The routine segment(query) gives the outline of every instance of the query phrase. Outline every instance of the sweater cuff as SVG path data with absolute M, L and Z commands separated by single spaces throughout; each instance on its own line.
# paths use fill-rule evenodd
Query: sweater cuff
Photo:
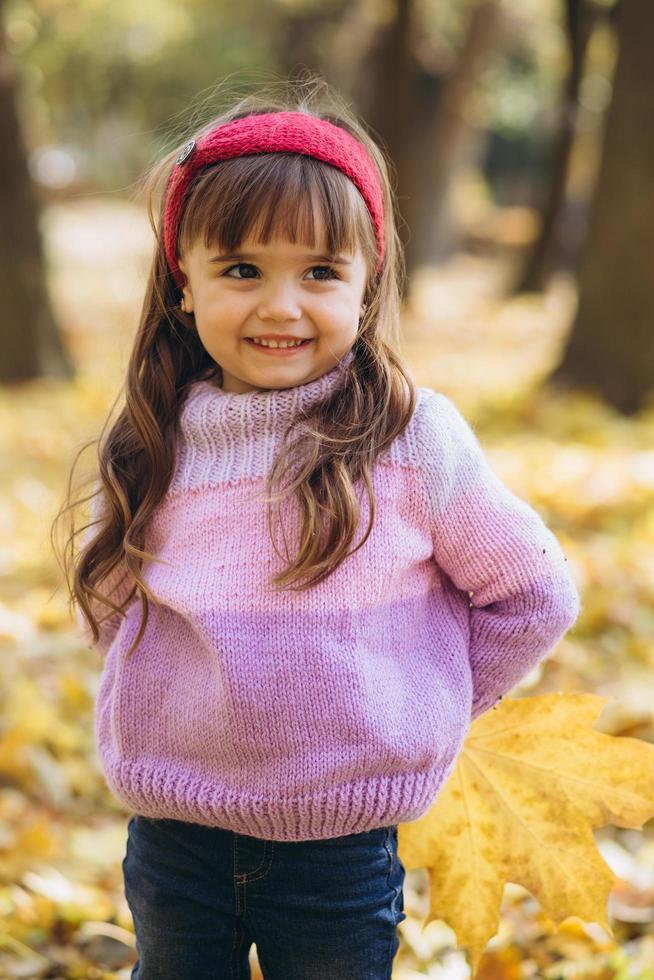
M 488 710 L 520 683 L 527 674 L 551 653 L 575 622 L 580 612 L 580 597 L 573 580 L 564 576 L 539 584 L 537 588 L 493 603 L 489 606 L 472 609 L 470 622 L 471 636 L 469 655 L 473 681 L 471 720 Z

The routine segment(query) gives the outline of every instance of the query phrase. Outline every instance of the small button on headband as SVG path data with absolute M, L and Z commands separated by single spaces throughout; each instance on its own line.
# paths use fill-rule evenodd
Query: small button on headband
M 282 111 L 242 117 L 217 127 L 199 139 L 188 139 L 177 157 L 166 186 L 163 227 L 165 252 L 176 285 L 181 289 L 185 279 L 178 265 L 176 253 L 178 230 L 186 191 L 191 181 L 200 169 L 218 161 L 244 155 L 284 151 L 308 155 L 339 168 L 351 179 L 364 198 L 374 224 L 378 250 L 377 272 L 381 267 L 385 251 L 383 194 L 376 165 L 361 142 L 344 129 L 326 120 L 298 111 Z
M 195 149 L 197 144 L 195 139 L 190 139 L 184 146 L 179 156 L 177 157 L 176 162 L 179 165 L 183 164 L 188 159 Z

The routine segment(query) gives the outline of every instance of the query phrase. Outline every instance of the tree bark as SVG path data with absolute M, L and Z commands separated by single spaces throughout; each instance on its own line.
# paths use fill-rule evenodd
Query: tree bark
M 395 0 L 395 15 L 389 24 L 378 30 L 361 64 L 360 74 L 361 78 L 362 111 L 371 129 L 381 142 L 392 167 L 392 177 L 398 205 L 398 230 L 404 249 L 409 272 L 409 246 L 414 202 L 419 195 L 419 174 L 416 155 L 425 127 L 432 125 L 439 80 L 424 74 L 411 49 L 412 15 L 413 0 Z M 424 98 L 418 97 L 423 79 L 425 83 Z
M 562 362 L 549 380 L 560 386 L 586 386 L 626 414 L 638 412 L 654 385 L 654 133 L 654 61 L 650 44 L 654 33 L 654 4 L 649 0 L 622 0 L 615 12 L 619 46 L 613 97 L 607 116 L 604 145 L 597 187 L 579 271 L 579 301 L 576 319 Z
M 566 185 L 570 161 L 576 130 L 579 96 L 587 47 L 597 16 L 597 10 L 593 13 L 586 7 L 583 0 L 567 0 L 566 7 L 567 32 L 570 67 L 566 81 L 561 110 L 561 126 L 552 156 L 551 178 L 546 199 L 542 208 L 539 234 L 531 250 L 521 278 L 514 288 L 514 293 L 543 291 L 552 272 L 560 263 L 573 259 L 569 248 L 565 247 L 558 237 L 558 224 L 565 198 Z
M 2 216 L 0 235 L 0 294 L 2 298 L 2 315 L 0 319 L 0 381 L 6 384 L 20 382 L 43 376 L 70 377 L 74 372 L 64 347 L 51 308 L 46 283 L 37 212 L 16 106 L 17 75 L 15 65 L 6 45 L 3 15 L 4 0 L 0 0 L 0 131 L 3 137 L 0 143 L 0 209 Z
M 431 61 L 424 49 L 419 58 L 414 52 L 419 46 L 420 26 L 414 23 L 412 0 L 396 0 L 396 16 L 372 50 L 365 66 L 365 74 L 374 80 L 366 116 L 385 141 L 398 172 L 398 203 L 405 226 L 401 229 L 408 275 L 420 265 L 431 264 L 448 258 L 459 245 L 459 236 L 451 211 L 451 186 L 461 162 L 479 151 L 478 132 L 466 116 L 466 103 L 475 87 L 487 55 L 494 45 L 503 18 L 497 0 L 482 0 L 473 9 L 457 60 L 449 75 Z
M 503 23 L 502 9 L 497 0 L 481 0 L 471 10 L 463 42 L 452 72 L 445 78 L 436 114 L 431 125 L 420 134 L 424 142 L 424 150 L 418 157 L 421 165 L 419 190 L 411 218 L 410 265 L 431 264 L 445 260 L 459 247 L 459 233 L 451 207 L 452 185 L 462 165 L 479 156 L 482 145 L 478 128 L 466 114 L 467 104 L 479 83 L 479 77 L 488 56 L 495 46 Z

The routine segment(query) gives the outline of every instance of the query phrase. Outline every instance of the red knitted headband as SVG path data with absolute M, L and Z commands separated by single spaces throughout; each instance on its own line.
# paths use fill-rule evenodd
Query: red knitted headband
M 378 248 L 377 272 L 381 266 L 384 254 L 383 199 L 379 176 L 375 165 L 364 146 L 347 131 L 325 120 L 298 111 L 282 111 L 242 117 L 217 127 L 198 140 L 192 139 L 185 144 L 174 165 L 167 183 L 163 224 L 164 244 L 170 270 L 179 289 L 185 281 L 177 262 L 176 251 L 178 229 L 186 191 L 192 179 L 204 167 L 217 161 L 244 155 L 283 151 L 309 155 L 339 168 L 352 180 L 366 202 L 374 224 Z

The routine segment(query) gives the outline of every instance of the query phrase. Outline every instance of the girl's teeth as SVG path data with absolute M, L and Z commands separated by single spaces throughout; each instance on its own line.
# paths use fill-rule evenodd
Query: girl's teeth
M 277 348 L 282 348 L 300 346 L 304 341 L 289 342 L 264 341 L 252 338 L 255 344 Z

